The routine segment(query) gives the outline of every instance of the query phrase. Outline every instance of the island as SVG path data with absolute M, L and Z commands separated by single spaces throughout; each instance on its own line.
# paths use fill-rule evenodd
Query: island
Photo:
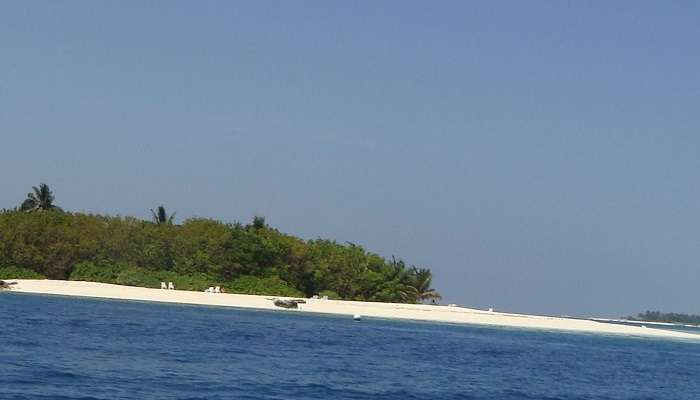
M 360 245 L 319 238 L 307 240 L 281 232 L 269 225 L 263 216 L 255 216 L 248 225 L 239 222 L 227 223 L 209 218 L 190 218 L 175 224 L 174 215 L 161 206 L 151 210 L 152 219 L 146 220 L 129 216 L 100 215 L 66 211 L 56 205 L 54 194 L 47 184 L 41 184 L 33 189 L 18 207 L 0 211 L 0 278 L 45 279 L 98 282 L 158 289 L 162 282 L 172 282 L 177 289 L 200 291 L 216 286 L 229 293 L 323 298 L 362 301 L 408 303 L 436 302 L 442 297 L 432 286 L 432 273 L 430 269 L 408 264 L 396 257 L 386 258 L 368 251 Z
M 365 321 L 364 317 L 383 318 L 588 333 L 700 340 L 700 335 L 687 332 L 611 323 L 592 319 L 518 314 L 437 304 L 441 296 L 432 286 L 432 274 L 429 269 L 412 265 L 394 257 L 386 258 L 368 251 L 354 243 L 341 244 L 329 239 L 304 240 L 270 227 L 262 216 L 255 216 L 249 224 L 227 223 L 207 218 L 190 218 L 178 225 L 162 205 L 152 210 L 152 221 L 129 217 L 68 212 L 55 205 L 52 191 L 44 184 L 34 188 L 19 207 L 0 211 L 0 276 L 3 292 L 41 294 L 202 305 L 294 312 L 342 315 L 357 321 Z

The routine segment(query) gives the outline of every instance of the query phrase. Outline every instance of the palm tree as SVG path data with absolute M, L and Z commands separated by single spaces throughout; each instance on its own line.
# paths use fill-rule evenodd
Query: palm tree
M 406 268 L 404 261 L 400 259 L 398 260 L 392 255 L 392 260 L 388 263 L 389 269 L 386 278 L 388 283 L 392 290 L 402 302 L 415 303 L 418 297 L 418 292 L 414 286 L 413 271 Z
M 432 282 L 432 273 L 429 269 L 412 267 L 411 272 L 413 280 L 412 285 L 416 291 L 417 298 L 423 301 L 430 300 L 434 304 L 443 297 L 435 289 L 431 288 Z
M 151 210 L 154 223 L 159 224 L 168 224 L 168 225 L 172 224 L 176 213 L 168 215 L 163 205 L 157 207 L 157 211 Z
M 61 208 L 53 204 L 55 198 L 48 185 L 41 183 L 39 187 L 33 186 L 33 192 L 27 193 L 27 199 L 21 204 L 20 208 L 22 211 L 29 212 L 53 210 L 62 211 Z
M 266 227 L 266 221 L 264 216 L 254 216 L 252 225 L 255 230 L 257 230 L 262 229 Z

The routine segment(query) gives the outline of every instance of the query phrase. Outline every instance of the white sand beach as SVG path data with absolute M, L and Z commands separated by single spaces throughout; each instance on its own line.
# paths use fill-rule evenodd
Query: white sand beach
M 368 317 L 497 326 L 533 329 L 553 330 L 646 337 L 657 337 L 696 340 L 700 340 L 700 335 L 690 333 L 643 327 L 612 324 L 590 320 L 495 312 L 460 307 L 386 303 L 326 300 L 320 299 L 305 299 L 306 303 L 299 305 L 299 309 L 286 311 L 331 314 Z M 265 296 L 155 289 L 89 282 L 50 280 L 12 280 L 17 283 L 10 288 L 12 292 L 58 295 L 187 304 L 274 310 L 287 310 L 273 305 L 274 296 Z

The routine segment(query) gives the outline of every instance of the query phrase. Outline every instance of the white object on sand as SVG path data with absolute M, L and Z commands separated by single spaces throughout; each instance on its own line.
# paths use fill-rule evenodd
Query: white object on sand
M 168 282 L 168 287 L 166 287 L 170 290 L 174 290 L 175 288 L 174 284 L 172 282 Z
M 160 282 L 161 288 L 162 289 L 167 289 L 166 283 L 164 282 Z
M 221 293 L 220 286 L 216 286 L 214 289 L 214 293 Z

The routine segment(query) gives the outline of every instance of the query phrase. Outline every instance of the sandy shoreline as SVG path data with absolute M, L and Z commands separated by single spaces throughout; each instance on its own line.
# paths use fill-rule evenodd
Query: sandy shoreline
M 341 315 L 401 319 L 509 327 L 635 336 L 700 340 L 700 335 L 690 333 L 632 326 L 610 324 L 588 320 L 494 312 L 458 307 L 384 303 L 306 299 L 306 304 L 301 304 L 299 309 L 292 311 Z M 59 295 L 186 304 L 274 310 L 283 310 L 272 303 L 273 296 L 264 296 L 233 294 L 221 294 L 175 290 L 152 289 L 90 282 L 47 280 L 12 280 L 18 283 L 12 286 L 12 292 Z

